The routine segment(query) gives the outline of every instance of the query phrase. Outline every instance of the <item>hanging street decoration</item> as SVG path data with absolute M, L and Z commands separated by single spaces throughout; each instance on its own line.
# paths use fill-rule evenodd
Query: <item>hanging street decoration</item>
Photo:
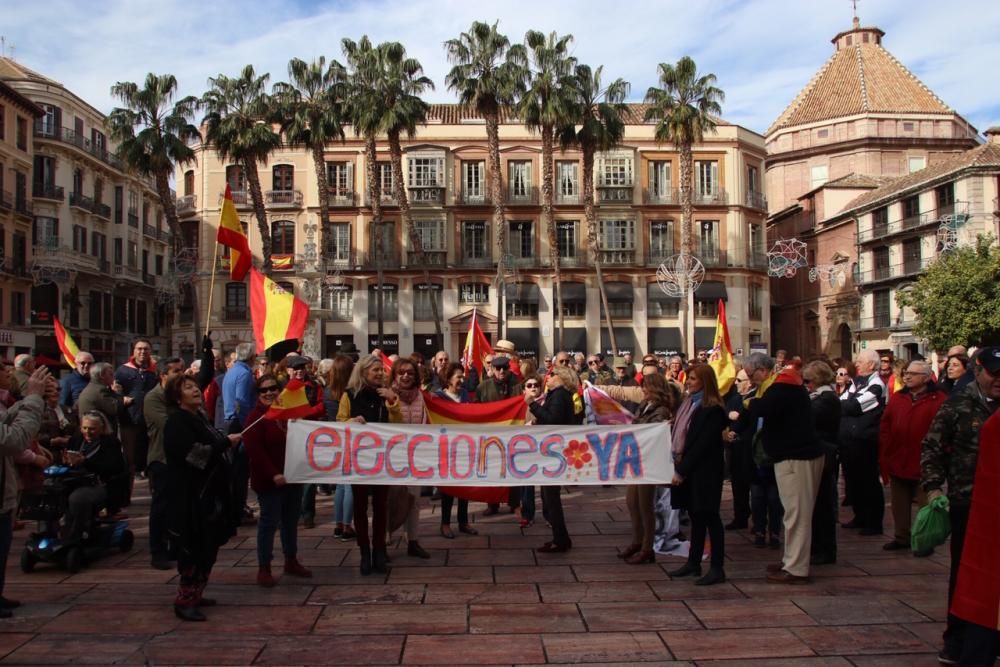
M 705 268 L 701 261 L 695 256 L 683 253 L 668 257 L 659 267 L 657 271 L 657 282 L 661 290 L 668 296 L 678 298 L 696 290 L 703 282 L 705 275 Z
M 768 260 L 768 273 L 769 277 L 786 278 L 791 278 L 795 276 L 799 269 L 808 268 L 808 263 L 806 252 L 806 243 L 793 238 L 785 240 L 780 239 L 775 242 L 770 251 L 766 252 Z

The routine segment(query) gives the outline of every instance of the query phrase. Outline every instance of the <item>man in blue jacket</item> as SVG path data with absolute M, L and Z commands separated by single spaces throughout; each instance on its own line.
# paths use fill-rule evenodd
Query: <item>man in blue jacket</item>
M 90 369 L 95 360 L 92 354 L 85 351 L 80 351 L 75 355 L 76 368 L 61 379 L 59 405 L 69 410 L 74 408 L 81 392 L 90 382 Z
M 238 433 L 245 427 L 246 416 L 256 407 L 257 397 L 253 366 L 256 356 L 254 343 L 240 343 L 236 349 L 236 360 L 224 375 L 222 387 L 224 410 L 228 433 Z M 254 516 L 246 505 L 249 479 L 249 465 L 245 448 L 241 443 L 234 456 L 234 497 L 236 509 L 242 509 L 241 520 L 251 522 Z

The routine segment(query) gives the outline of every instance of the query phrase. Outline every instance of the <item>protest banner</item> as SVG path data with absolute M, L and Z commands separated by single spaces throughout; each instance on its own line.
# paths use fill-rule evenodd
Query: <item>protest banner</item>
M 292 483 L 349 483 L 387 485 L 482 486 L 637 484 L 667 484 L 673 475 L 668 423 L 606 426 L 511 426 L 456 424 L 431 425 L 335 423 L 300 420 L 289 422 L 284 475 Z

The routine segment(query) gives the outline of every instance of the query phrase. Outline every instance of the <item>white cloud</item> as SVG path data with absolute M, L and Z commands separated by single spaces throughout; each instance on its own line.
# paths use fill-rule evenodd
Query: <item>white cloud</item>
M 233 75 L 247 62 L 281 81 L 290 58 L 340 57 L 340 38 L 367 34 L 375 41 L 401 41 L 437 84 L 431 100 L 453 101 L 443 82 L 448 66 L 442 44 L 477 20 L 500 20 L 502 31 L 518 41 L 529 28 L 575 35 L 574 55 L 592 65 L 605 64 L 606 76 L 630 80 L 633 98 L 640 99 L 648 86 L 655 84 L 656 64 L 690 54 L 703 72 L 714 72 L 727 95 L 724 117 L 759 132 L 765 130 L 832 52 L 831 37 L 850 26 L 850 6 L 846 1 L 802 2 L 791 0 L 721 1 L 694 3 L 679 0 L 500 2 L 483 11 L 477 3 L 427 0 L 360 2 L 271 1 L 252 4 L 233 0 L 138 2 L 128 0 L 88 3 L 59 0 L 41 3 L 18 0 L 19 8 L 5 11 L 4 37 L 17 45 L 16 57 L 23 64 L 61 82 L 102 111 L 114 107 L 107 90 L 118 80 L 140 81 L 148 71 L 175 73 L 185 94 L 201 94 L 209 77 L 221 73 Z M 987 0 L 941 3 L 928 0 L 884 0 L 860 6 L 863 24 L 877 24 L 887 32 L 885 45 L 937 94 L 981 129 L 1000 121 L 1000 104 L 994 94 L 995 69 L 1000 60 L 1000 15 Z

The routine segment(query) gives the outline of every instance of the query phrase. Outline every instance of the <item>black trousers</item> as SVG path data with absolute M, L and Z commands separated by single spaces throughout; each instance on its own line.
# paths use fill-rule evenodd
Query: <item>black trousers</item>
M 6 567 L 13 540 L 13 524 L 14 522 L 13 511 L 0 514 L 0 596 L 4 592 Z
M 1000 631 L 970 622 L 965 622 L 962 644 L 962 651 L 959 662 L 960 667 L 990 667 L 996 663 L 996 658 L 1000 650 Z
M 233 477 L 233 499 L 234 509 L 238 518 L 242 518 L 243 509 L 247 506 L 248 489 L 250 476 L 249 461 L 247 453 L 243 444 L 234 450 L 232 473 Z
M 951 559 L 948 592 L 948 606 L 950 610 L 957 582 L 970 510 L 970 505 L 951 504 L 949 512 L 951 527 L 950 550 Z M 962 648 L 967 622 L 949 613 L 943 637 L 945 651 L 949 656 L 958 659 L 962 654 Z
M 147 473 L 151 497 L 151 503 L 149 513 L 149 544 L 151 556 L 154 561 L 169 558 L 169 553 L 166 527 L 168 502 L 167 495 L 167 465 L 160 461 L 152 461 L 147 464 Z
M 718 511 L 691 511 L 690 515 L 691 525 L 691 542 L 688 563 L 700 568 L 704 551 L 706 531 L 711 539 L 711 569 L 723 569 L 725 553 L 724 540 L 725 531 Z
M 840 452 L 845 474 L 846 491 L 852 502 L 855 516 L 862 529 L 882 531 L 883 526 L 885 503 L 882 485 L 879 477 L 878 454 L 878 442 L 856 442 L 842 448 Z
M 812 542 L 811 551 L 813 555 L 835 560 L 837 553 L 837 526 L 839 510 L 837 483 L 839 464 L 836 454 L 827 454 L 814 508 L 812 524 Z
M 749 443 L 738 440 L 726 449 L 728 461 L 733 499 L 734 515 L 733 522 L 739 524 L 747 524 L 751 516 L 750 493 L 751 482 L 754 474 L 753 463 Z
M 452 509 L 455 502 L 455 498 L 445 493 L 441 493 L 441 526 L 450 526 Z M 459 526 L 469 525 L 468 511 L 469 501 L 464 499 L 458 499 L 458 522 Z
M 561 486 L 541 486 L 542 501 L 547 515 L 547 519 L 552 528 L 553 544 L 560 546 L 570 547 L 572 542 L 568 533 L 561 501 Z

